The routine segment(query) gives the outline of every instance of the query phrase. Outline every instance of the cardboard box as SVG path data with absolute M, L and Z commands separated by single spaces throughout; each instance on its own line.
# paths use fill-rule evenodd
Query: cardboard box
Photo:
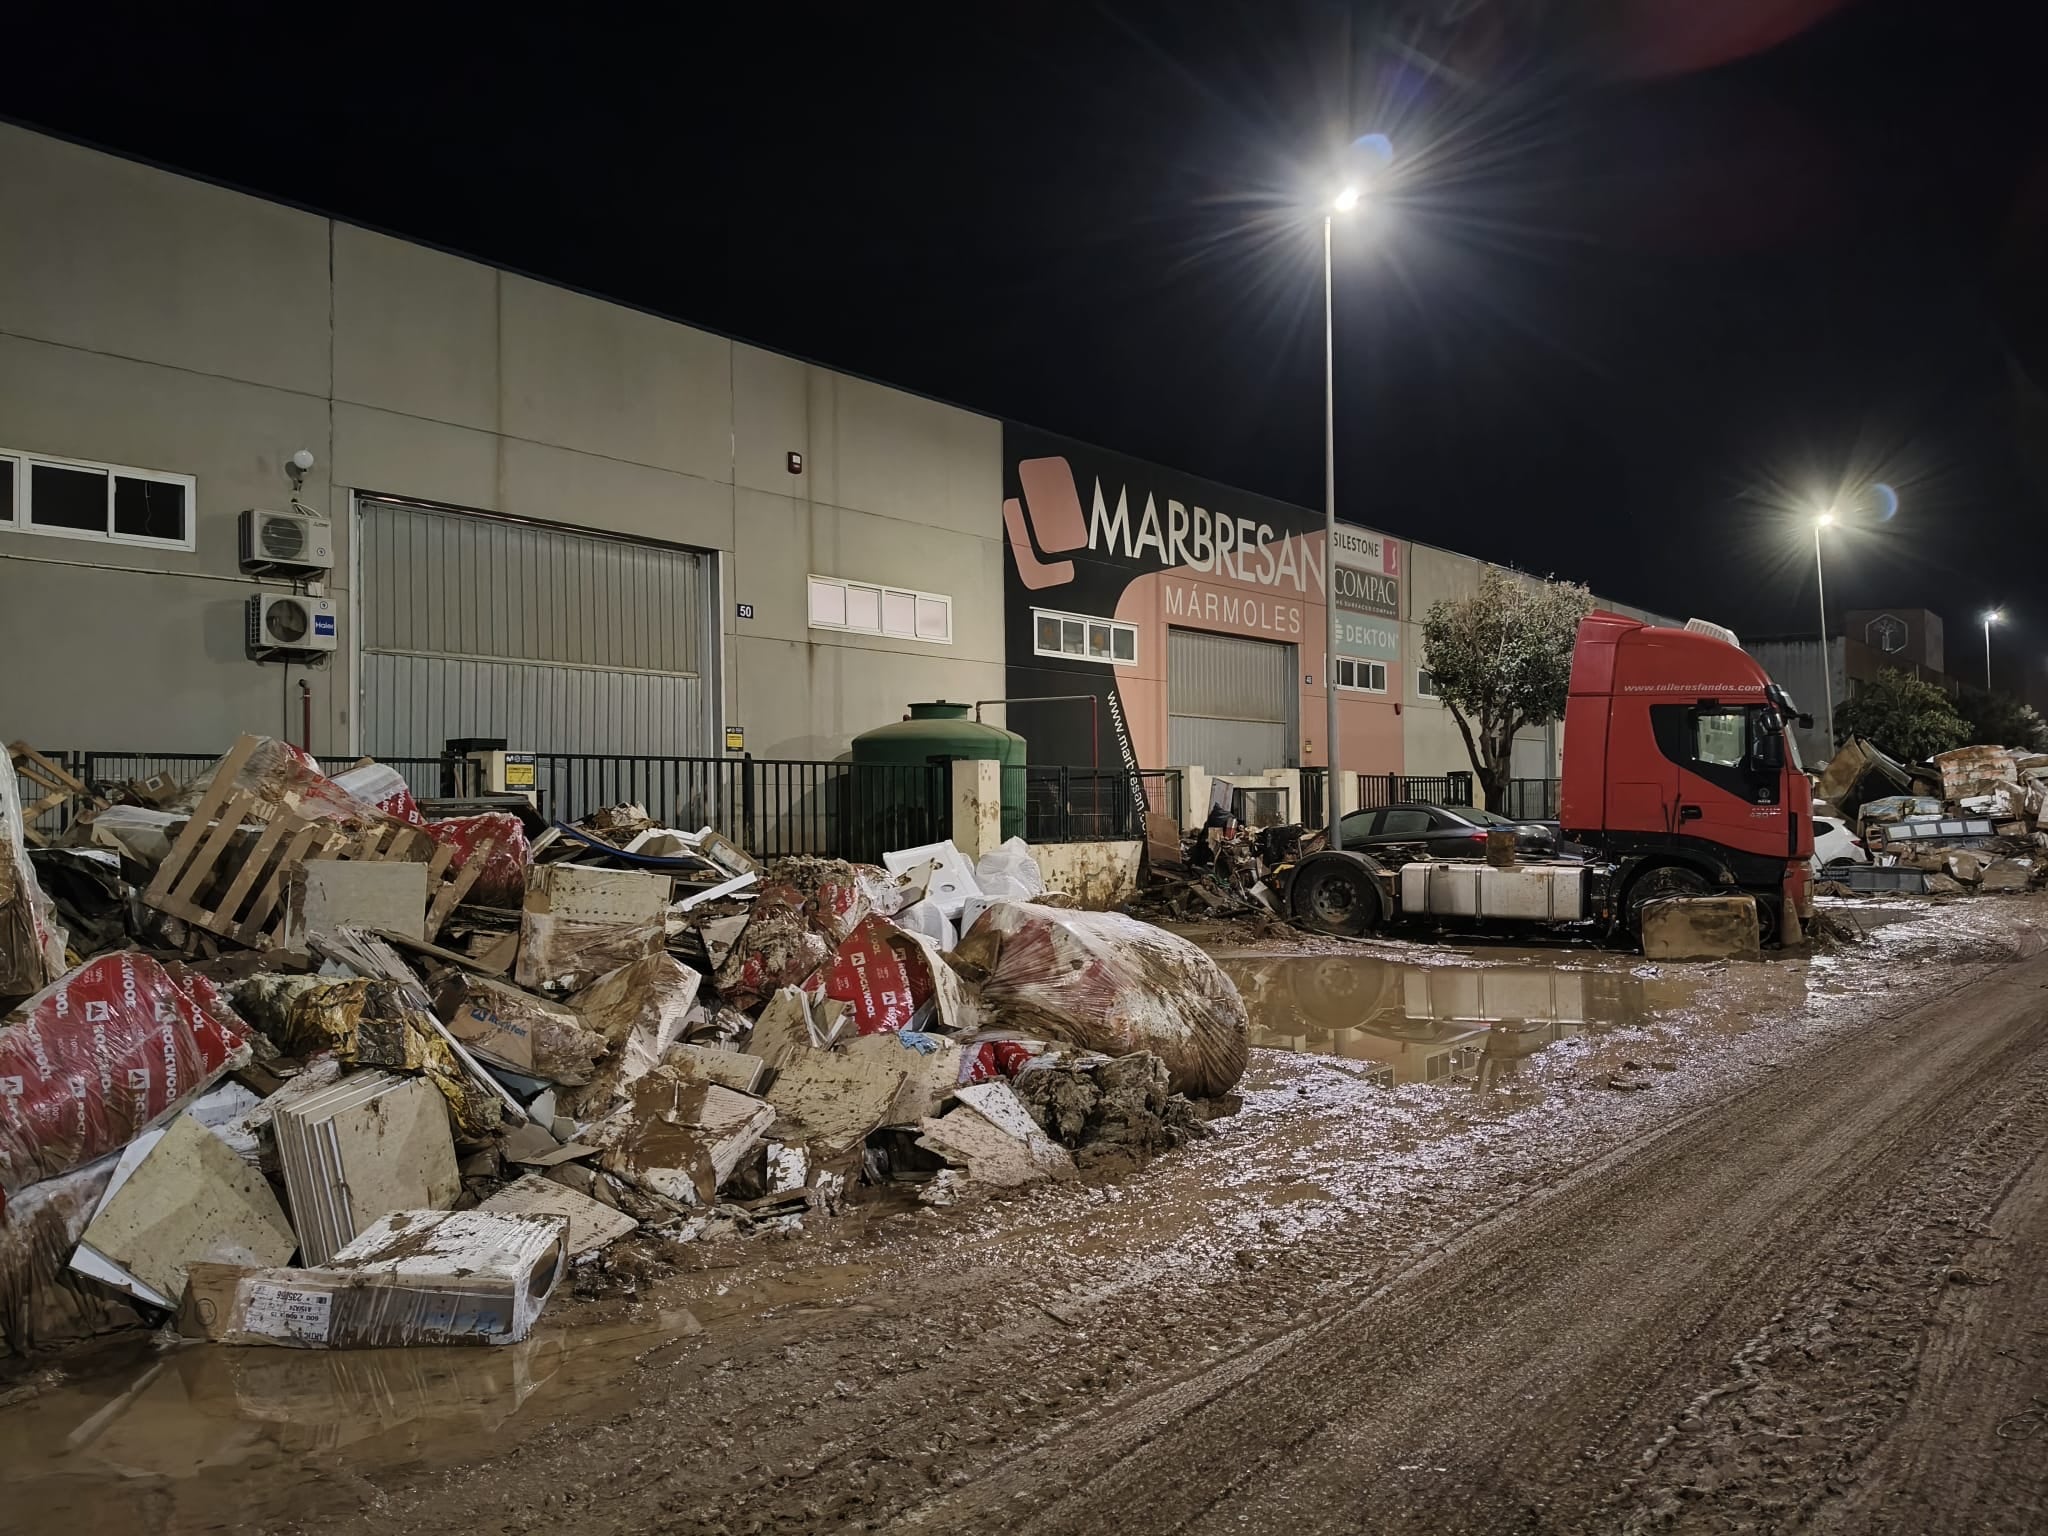
M 446 1344 L 502 1344 L 520 1342 L 530 1333 L 566 1267 L 567 1220 L 554 1216 L 502 1215 L 479 1211 L 398 1211 L 381 1219 L 320 1267 L 257 1269 L 205 1264 L 191 1266 L 179 1326 L 188 1335 L 228 1344 L 323 1348 L 359 1348 Z

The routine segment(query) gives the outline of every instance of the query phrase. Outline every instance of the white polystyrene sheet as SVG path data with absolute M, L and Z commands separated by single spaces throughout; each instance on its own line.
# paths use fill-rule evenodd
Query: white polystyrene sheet
M 951 839 L 940 842 L 883 854 L 884 865 L 893 873 L 901 874 L 921 864 L 932 863 L 938 865 L 927 886 L 926 899 L 934 902 L 947 918 L 957 919 L 967 901 L 983 894 L 965 857 Z

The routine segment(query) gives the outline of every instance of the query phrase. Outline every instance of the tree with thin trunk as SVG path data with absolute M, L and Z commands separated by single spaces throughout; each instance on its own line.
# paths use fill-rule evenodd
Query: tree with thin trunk
M 1592 609 L 1592 597 L 1584 585 L 1534 579 L 1489 568 L 1472 596 L 1433 603 L 1423 623 L 1423 663 L 1432 675 L 1435 694 L 1450 711 L 1461 732 L 1488 809 L 1502 810 L 1510 777 L 1512 747 L 1517 734 L 1525 728 L 1550 724 L 1564 713 L 1578 622 Z

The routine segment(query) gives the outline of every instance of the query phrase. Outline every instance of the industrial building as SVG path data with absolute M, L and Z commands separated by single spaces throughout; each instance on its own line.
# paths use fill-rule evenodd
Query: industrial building
M 0 731 L 46 749 L 217 753 L 239 731 L 278 735 L 329 755 L 428 756 L 454 737 L 497 737 L 536 751 L 824 760 L 918 700 L 1083 699 L 990 708 L 1030 741 L 1032 762 L 1247 772 L 1324 763 L 1322 515 L 818 366 L 483 263 L 7 126 L 0 150 L 9 217 L 0 223 L 0 640 L 12 667 Z M 1336 552 L 1345 766 L 1366 773 L 1444 774 L 1470 765 L 1420 666 L 1420 621 L 1431 603 L 1472 589 L 1482 561 L 1357 527 Z M 1518 747 L 1518 774 L 1555 776 L 1555 727 Z

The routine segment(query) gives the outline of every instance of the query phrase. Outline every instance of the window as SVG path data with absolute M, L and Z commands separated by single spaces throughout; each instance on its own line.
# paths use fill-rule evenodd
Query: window
M 1137 658 L 1137 629 L 1135 625 L 1113 620 L 1033 609 L 1034 650 L 1038 655 L 1071 657 L 1118 665 L 1134 665 Z
M 1434 821 L 1428 812 L 1417 809 L 1388 809 L 1381 813 L 1379 835 L 1397 837 L 1422 837 L 1434 830 Z
M 1695 756 L 1698 762 L 1714 766 L 1741 767 L 1745 760 L 1745 717 L 1741 711 L 1701 711 L 1696 718 Z
M 942 644 L 952 644 L 950 596 L 814 575 L 807 577 L 809 626 Z
M 0 453 L 0 526 L 61 537 L 166 546 L 187 550 L 194 548 L 193 505 L 196 483 L 194 477 L 106 464 L 52 459 L 8 451 Z
M 1439 697 L 1434 681 L 1433 673 L 1425 668 L 1417 671 L 1417 697 L 1432 699 Z
M 1335 675 L 1340 689 L 1381 693 L 1387 692 L 1387 676 L 1385 663 L 1340 657 L 1337 661 Z

